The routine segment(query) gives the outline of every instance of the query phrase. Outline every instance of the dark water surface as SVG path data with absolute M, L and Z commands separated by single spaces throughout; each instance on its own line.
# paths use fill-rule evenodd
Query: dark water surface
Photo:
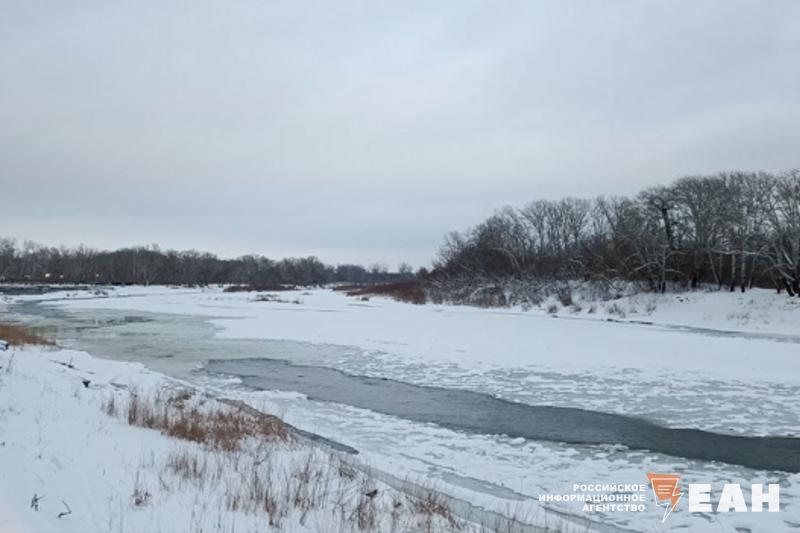
M 517 403 L 469 390 L 422 386 L 394 380 L 354 375 L 331 369 L 327 365 L 357 348 L 265 339 L 227 339 L 214 337 L 215 327 L 204 317 L 131 311 L 87 310 L 73 312 L 33 302 L 10 304 L 10 315 L 51 335 L 63 346 L 114 359 L 142 362 L 157 371 L 188 379 L 204 364 L 206 372 L 237 376 L 250 388 L 299 392 L 315 400 L 338 403 L 423 423 L 430 423 L 473 434 L 503 434 L 514 438 L 582 444 L 619 444 L 631 448 L 691 459 L 723 462 L 758 469 L 800 472 L 800 439 L 785 437 L 753 437 L 724 435 L 700 430 L 667 428 L 636 417 L 577 409 Z
M 291 364 L 285 360 L 245 359 L 212 360 L 206 366 L 206 371 L 239 377 L 246 386 L 258 389 L 293 391 L 299 392 L 314 400 L 335 402 L 423 423 L 432 423 L 452 429 L 479 434 L 502 434 L 510 437 L 580 444 L 621 444 L 629 448 L 706 461 L 719 461 L 759 469 L 800 472 L 800 439 L 779 437 L 750 437 L 723 435 L 699 430 L 665 428 L 635 417 L 570 408 L 530 405 L 508 401 L 477 392 L 415 385 L 389 379 L 350 375 L 330 368 Z

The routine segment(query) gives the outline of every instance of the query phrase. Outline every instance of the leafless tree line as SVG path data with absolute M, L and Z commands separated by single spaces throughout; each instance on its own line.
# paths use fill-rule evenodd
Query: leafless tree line
M 389 272 L 387 265 L 375 264 L 369 267 L 354 264 L 328 265 L 313 257 L 274 260 L 258 255 L 248 255 L 233 259 L 222 259 L 208 252 L 161 250 L 157 245 L 126 248 L 113 251 L 101 251 L 83 246 L 72 248 L 43 246 L 30 241 L 18 245 L 14 239 L 2 238 L 0 242 L 0 282 L 43 282 L 54 283 L 203 285 L 229 283 L 259 286 L 280 285 L 295 285 L 310 286 L 336 282 L 356 283 L 360 284 L 411 279 L 414 275 L 408 265 L 401 264 L 397 272 Z
M 632 197 L 584 199 L 536 200 L 521 208 L 505 207 L 474 228 L 447 235 L 432 276 L 442 279 L 466 278 L 564 280 L 627 280 L 647 283 L 651 290 L 663 292 L 670 284 L 693 288 L 700 284 L 714 284 L 721 288 L 744 291 L 752 286 L 771 287 L 800 297 L 800 170 L 794 169 L 778 175 L 761 172 L 725 172 L 714 175 L 684 177 L 667 186 L 649 188 Z

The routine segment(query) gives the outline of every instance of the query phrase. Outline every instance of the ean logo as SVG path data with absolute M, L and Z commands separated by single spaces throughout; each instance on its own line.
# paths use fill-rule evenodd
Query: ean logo
M 661 522 L 665 522 L 667 518 L 676 507 L 683 493 L 678 487 L 678 483 L 680 479 L 680 475 L 674 474 L 647 473 L 647 476 L 650 481 L 653 492 L 655 504 L 665 509 Z

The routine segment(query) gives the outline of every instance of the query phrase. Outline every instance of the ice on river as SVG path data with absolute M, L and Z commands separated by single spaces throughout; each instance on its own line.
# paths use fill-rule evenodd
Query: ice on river
M 255 301 L 254 294 L 163 288 L 124 288 L 100 298 L 83 293 L 43 295 L 35 297 L 66 312 L 64 317 L 155 317 L 154 322 L 113 321 L 109 327 L 90 324 L 70 341 L 96 355 L 138 359 L 161 371 L 185 372 L 213 358 L 269 357 L 337 369 L 353 375 L 383 377 L 419 385 L 466 389 L 528 404 L 569 407 L 641 417 L 662 425 L 737 434 L 795 436 L 800 429 L 800 346 L 786 324 L 800 324 L 800 309 L 775 301 L 775 329 L 763 321 L 756 327 L 720 317 L 744 317 L 751 306 L 762 310 L 771 295 L 757 290 L 751 300 L 695 295 L 686 305 L 682 320 L 675 320 L 677 304 L 671 299 L 661 316 L 656 308 L 647 319 L 654 325 L 606 321 L 604 314 L 552 317 L 538 310 L 481 309 L 440 305 L 415 306 L 378 298 L 363 302 L 326 289 L 277 294 L 280 301 Z M 451 492 L 495 509 L 536 519 L 538 494 L 565 493 L 577 482 L 646 482 L 646 471 L 681 472 L 684 482 L 705 482 L 721 489 L 722 483 L 779 482 L 783 490 L 781 514 L 672 514 L 668 526 L 714 531 L 734 531 L 734 527 L 774 532 L 800 522 L 799 475 L 756 471 L 720 463 L 704 463 L 611 445 L 583 446 L 465 433 L 284 391 L 252 391 L 225 377 L 196 373 L 195 378 L 220 394 L 233 395 L 286 418 L 290 423 L 355 447 L 364 459 L 394 475 L 435 479 Z M 594 520 L 642 531 L 663 531 L 659 513 L 582 513 L 580 504 L 547 504 Z M 140 346 L 138 353 L 126 353 L 119 346 L 126 335 Z M 173 327 L 172 346 L 162 349 Z M 140 349 L 150 334 L 150 350 Z

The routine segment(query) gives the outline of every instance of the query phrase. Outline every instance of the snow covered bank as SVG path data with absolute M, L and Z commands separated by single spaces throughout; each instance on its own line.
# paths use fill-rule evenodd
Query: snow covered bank
M 289 440 L 245 437 L 233 447 L 193 437 L 197 428 L 190 425 L 181 428 L 184 438 L 175 438 L 158 431 L 135 426 L 164 427 L 148 419 L 168 416 L 176 426 L 182 409 L 196 417 L 200 413 L 230 413 L 247 433 L 246 418 L 236 419 L 236 410 L 201 395 L 193 395 L 185 385 L 151 372 L 140 365 L 99 360 L 80 352 L 37 347 L 13 348 L 0 355 L 0 531 L 12 533 L 77 532 L 285 531 L 292 532 L 384 531 L 484 531 L 455 517 L 434 492 L 405 495 L 363 474 L 356 465 L 330 451 Z M 136 399 L 136 415 L 131 415 L 130 397 Z
M 272 298 L 244 293 L 224 293 L 219 289 L 185 289 L 128 287 L 109 290 L 107 295 L 82 292 L 26 297 L 21 301 L 37 300 L 55 316 L 39 318 L 57 328 L 74 324 L 73 346 L 88 345 L 98 355 L 141 361 L 154 368 L 197 368 L 210 358 L 272 357 L 302 364 L 334 368 L 350 374 L 383 377 L 420 385 L 467 389 L 529 404 L 563 406 L 640 416 L 664 425 L 750 435 L 796 435 L 800 426 L 798 348 L 789 326 L 797 320 L 795 308 L 774 306 L 767 291 L 759 292 L 763 305 L 728 293 L 695 293 L 699 301 L 668 301 L 677 295 L 665 295 L 655 308 L 627 300 L 615 302 L 626 307 L 626 317 L 599 307 L 593 313 L 559 309 L 555 319 L 545 309 L 487 309 L 441 305 L 414 306 L 376 297 L 363 300 L 324 290 L 297 290 Z M 237 389 L 232 381 L 194 371 L 186 376 L 218 394 L 239 399 L 265 412 L 279 413 L 287 422 L 358 449 L 360 459 L 381 472 L 432 480 L 445 492 L 496 511 L 520 509 L 536 523 L 546 522 L 537 515 L 536 496 L 563 493 L 576 482 L 643 482 L 646 471 L 680 472 L 685 482 L 713 484 L 766 482 L 781 484 L 782 513 L 757 515 L 672 513 L 669 526 L 694 531 L 780 531 L 800 521 L 800 478 L 795 474 L 755 471 L 727 464 L 689 460 L 615 446 L 586 446 L 508 438 L 501 435 L 471 435 L 285 391 Z M 664 531 L 659 517 L 650 512 L 634 514 L 599 513 L 587 516 L 578 506 L 554 502 L 556 509 L 635 531 Z M 735 313 L 756 305 L 776 321 L 761 325 L 757 335 L 719 312 Z M 654 325 L 636 323 L 648 312 L 655 323 L 661 309 L 664 322 Z M 666 312 L 672 307 L 688 324 L 677 324 Z M 704 319 L 711 311 L 723 324 Z M 15 310 L 37 312 L 29 307 Z
M 703 285 L 694 290 L 671 289 L 665 293 L 650 292 L 644 285 L 627 282 L 610 282 L 606 283 L 573 281 L 547 282 L 516 280 L 518 281 L 453 284 L 453 288 L 431 288 L 431 294 L 447 301 L 449 292 L 455 293 L 454 301 L 465 305 L 486 306 L 543 314 L 600 320 L 607 319 L 634 322 L 645 322 L 659 325 L 714 329 L 735 332 L 746 332 L 767 335 L 799 335 L 797 326 L 800 321 L 800 299 L 765 289 L 749 289 L 745 292 L 733 292 L 710 285 Z
M 555 313 L 561 316 L 580 317 L 590 319 L 610 319 L 633 322 L 645 321 L 655 325 L 710 329 L 729 332 L 748 333 L 764 336 L 800 336 L 800 298 L 793 298 L 765 289 L 752 289 L 745 293 L 713 290 L 702 290 L 682 292 L 671 292 L 663 294 L 640 293 L 602 302 L 577 299 L 572 305 L 564 305 L 556 299 L 549 301 L 541 308 L 551 310 L 552 304 L 557 306 Z

